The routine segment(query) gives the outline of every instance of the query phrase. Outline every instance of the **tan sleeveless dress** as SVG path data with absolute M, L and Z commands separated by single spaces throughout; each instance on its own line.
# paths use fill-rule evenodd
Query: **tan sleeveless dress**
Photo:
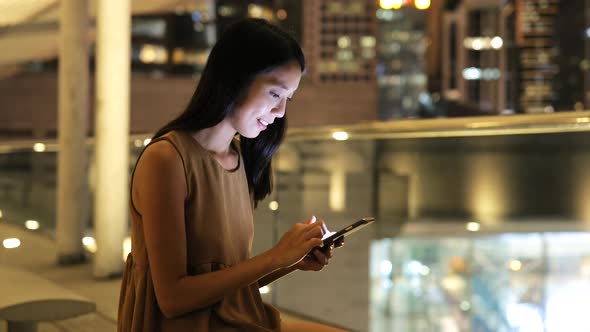
M 234 170 L 226 170 L 214 159 L 212 154 L 201 146 L 188 133 L 173 131 L 153 141 L 166 140 L 173 144 L 182 159 L 188 187 L 188 194 L 185 203 L 185 214 L 187 253 L 187 270 L 189 275 L 196 275 L 227 268 L 249 258 L 254 233 L 252 208 L 243 161 L 240 154 L 238 167 Z M 148 260 L 142 225 L 142 217 L 134 207 L 131 200 L 132 228 L 132 250 L 127 260 L 122 283 L 118 312 L 118 332 L 128 332 L 172 331 L 176 332 L 195 331 L 280 331 L 280 316 L 278 311 L 271 306 L 263 303 L 256 283 L 229 294 L 219 302 L 207 307 L 199 309 L 179 317 L 168 319 L 163 315 L 158 306 Z M 232 145 L 237 148 L 235 140 Z

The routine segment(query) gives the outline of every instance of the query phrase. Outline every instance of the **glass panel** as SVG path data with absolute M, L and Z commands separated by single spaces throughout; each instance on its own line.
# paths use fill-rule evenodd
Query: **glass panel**
M 590 326 L 583 310 L 587 305 L 590 288 L 587 278 L 588 241 L 590 233 L 548 233 L 508 234 L 480 237 L 412 238 L 404 237 L 372 241 L 371 253 L 370 331 L 498 331 L 586 331 Z
M 312 214 L 326 221 L 331 230 L 336 230 L 362 217 L 377 216 L 376 223 L 346 239 L 344 248 L 336 250 L 334 258 L 322 273 L 295 272 L 264 289 L 263 299 L 289 311 L 350 329 L 378 331 L 492 331 L 535 330 L 542 324 L 547 331 L 562 331 L 564 326 L 570 331 L 586 331 L 590 327 L 582 308 L 586 308 L 590 271 L 590 236 L 587 225 L 590 215 L 587 203 L 590 196 L 590 133 L 572 133 L 498 136 L 396 139 L 350 139 L 347 133 L 340 132 L 331 139 L 303 139 L 294 135 L 283 145 L 274 161 L 275 190 L 255 211 L 256 232 L 252 255 L 268 250 L 293 223 L 306 221 Z M 0 155 L 0 217 L 2 221 L 52 235 L 55 229 L 56 171 L 56 148 L 53 142 L 41 144 L 3 145 Z M 130 142 L 129 172 L 147 141 L 144 137 L 134 137 Z M 86 234 L 92 236 L 92 200 L 90 196 Z M 92 145 L 89 145 L 89 186 L 93 189 Z

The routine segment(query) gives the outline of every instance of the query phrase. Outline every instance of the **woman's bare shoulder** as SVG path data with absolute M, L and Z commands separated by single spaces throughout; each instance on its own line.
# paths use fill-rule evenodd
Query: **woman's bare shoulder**
M 171 142 L 164 140 L 160 140 L 147 146 L 137 163 L 133 183 L 133 187 L 134 191 L 147 192 L 158 192 L 162 194 L 167 193 L 182 193 L 184 197 L 187 191 L 183 163 L 179 153 Z M 145 197 L 137 197 L 141 202 Z

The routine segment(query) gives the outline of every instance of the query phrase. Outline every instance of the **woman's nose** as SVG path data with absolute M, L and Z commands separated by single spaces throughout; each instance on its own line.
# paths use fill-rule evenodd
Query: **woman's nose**
M 281 102 L 274 107 L 271 111 L 276 117 L 281 118 L 284 116 L 286 107 L 286 100 L 282 99 Z

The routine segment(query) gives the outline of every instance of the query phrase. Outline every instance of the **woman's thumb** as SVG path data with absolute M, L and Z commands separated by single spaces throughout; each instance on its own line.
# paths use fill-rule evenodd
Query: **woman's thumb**
M 316 222 L 317 220 L 315 216 L 311 216 L 309 220 L 306 221 L 306 224 L 312 224 Z

